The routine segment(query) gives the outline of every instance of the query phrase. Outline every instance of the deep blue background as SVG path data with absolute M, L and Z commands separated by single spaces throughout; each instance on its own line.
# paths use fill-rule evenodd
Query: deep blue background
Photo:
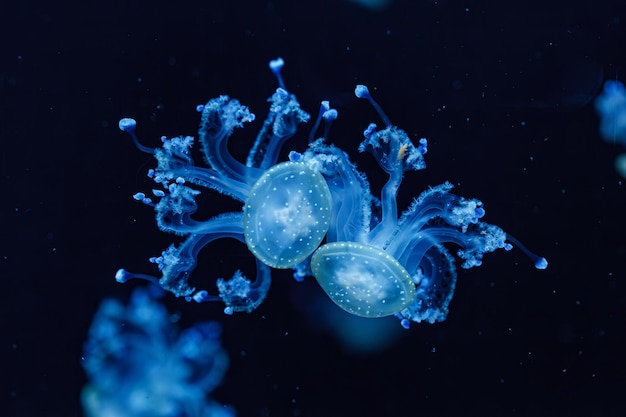
M 132 201 L 131 194 L 151 187 L 144 174 L 153 161 L 136 151 L 116 126 L 120 116 L 136 117 L 145 143 L 157 144 L 160 135 L 194 134 L 198 121 L 195 105 L 222 93 L 237 97 L 260 117 L 240 135 L 252 141 L 275 83 L 266 62 L 280 55 L 287 61 L 284 77 L 304 108 L 314 113 L 321 99 L 329 99 L 341 113 L 331 135 L 332 141 L 350 152 L 377 190 L 385 180 L 369 156 L 355 153 L 363 128 L 378 117 L 352 94 L 355 83 L 367 83 L 394 122 L 407 131 L 429 138 L 428 170 L 407 174 L 398 200 L 402 208 L 425 187 L 450 180 L 462 195 L 483 200 L 489 222 L 499 225 L 551 261 L 548 271 L 535 271 L 520 251 L 488 255 L 482 268 L 461 272 L 448 321 L 435 325 L 415 325 L 386 350 L 365 355 L 346 348 L 309 313 L 320 293 L 314 281 L 297 285 L 286 272 L 276 272 L 268 299 L 254 314 L 225 317 L 218 305 L 191 305 L 169 297 L 167 306 L 183 315 L 183 323 L 216 318 L 224 325 L 224 344 L 231 356 L 231 369 L 214 398 L 234 405 L 241 416 L 625 416 L 626 349 L 626 190 L 612 163 L 622 148 L 601 141 L 592 102 L 604 79 L 626 79 L 626 8 L 621 1 L 465 1 L 395 0 L 390 7 L 376 13 L 344 1 L 167 1 L 49 2 L 4 0 L 0 4 L 0 227 L 0 350 L 0 417 L 82 416 L 78 394 L 86 379 L 80 366 L 82 344 L 99 300 L 109 296 L 127 297 L 135 283 L 122 286 L 112 279 L 118 267 L 145 272 L 147 257 L 159 253 L 172 239 L 157 232 L 150 209 Z M 201 255 L 200 275 L 230 275 L 234 264 L 247 269 L 251 257 L 242 246 L 219 245 Z M 238 209 L 228 198 L 216 198 L 212 210 Z M 306 131 L 290 143 L 293 149 L 305 149 Z M 246 147 L 232 151 L 244 157 Z

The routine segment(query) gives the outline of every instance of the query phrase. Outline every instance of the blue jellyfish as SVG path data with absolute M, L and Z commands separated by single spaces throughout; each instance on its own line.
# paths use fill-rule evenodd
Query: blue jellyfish
M 395 314 L 406 328 L 411 321 L 432 323 L 445 320 L 456 283 L 456 271 L 454 258 L 444 244 L 456 244 L 459 248 L 456 253 L 465 268 L 480 266 L 484 254 L 501 248 L 510 251 L 513 242 L 531 256 L 538 269 L 546 268 L 548 261 L 529 252 L 517 241 L 498 227 L 481 221 L 485 211 L 481 201 L 457 196 L 451 193 L 452 185 L 447 182 L 424 191 L 399 218 L 396 197 L 405 171 L 425 169 L 424 155 L 427 151 L 427 140 L 422 137 L 416 147 L 405 132 L 393 125 L 369 93 L 367 87 L 359 85 L 354 92 L 358 97 L 367 99 L 378 112 L 386 127 L 380 130 L 374 123 L 367 127 L 359 151 L 371 153 L 389 177 L 381 192 L 381 199 L 372 196 L 366 176 L 358 171 L 345 152 L 335 146 L 326 144 L 324 137 L 313 142 L 303 154 L 292 152 L 289 157 L 293 160 L 306 162 L 313 170 L 320 171 L 327 180 L 332 197 L 332 217 L 325 243 L 311 257 L 310 268 L 303 271 L 312 273 L 329 297 L 341 308 L 358 316 L 376 318 Z M 337 114 L 331 114 L 327 103 L 322 104 L 323 119 L 333 120 Z
M 160 256 L 151 258 L 161 272 L 161 278 L 119 270 L 116 275 L 117 281 L 124 282 L 132 278 L 143 278 L 155 282 L 176 295 L 200 302 L 220 300 L 226 304 L 225 312 L 252 311 L 263 301 L 270 285 L 270 268 L 290 268 L 306 260 L 321 243 L 329 226 L 331 214 L 330 190 L 321 174 L 309 168 L 306 163 L 289 161 L 277 164 L 278 155 L 284 142 L 295 134 L 298 124 L 309 120 L 309 115 L 301 110 L 296 98 L 285 89 L 280 71 L 284 63 L 280 58 L 270 62 L 270 67 L 278 79 L 279 87 L 269 100 L 271 104 L 269 113 L 244 164 L 236 160 L 228 151 L 228 141 L 235 128 L 242 128 L 244 123 L 253 121 L 255 116 L 237 100 L 224 95 L 197 107 L 202 116 L 198 136 L 205 161 L 211 168 L 198 167 L 191 158 L 192 137 L 162 138 L 162 147 L 154 149 L 141 145 L 135 133 L 136 121 L 126 118 L 119 122 L 120 129 L 130 135 L 139 150 L 154 155 L 158 166 L 147 173 L 157 185 L 152 198 L 138 192 L 133 198 L 155 208 L 157 225 L 163 231 L 185 236 L 182 244 L 169 246 Z M 218 295 L 210 295 L 206 289 L 198 291 L 187 283 L 195 268 L 199 251 L 210 242 L 223 238 L 232 238 L 246 243 L 248 248 L 256 256 L 257 276 L 253 283 L 237 270 L 229 281 L 222 278 L 217 279 Z M 244 203 L 242 211 L 225 213 L 203 221 L 194 218 L 200 187 L 215 190 Z
M 130 302 L 127 306 L 112 298 L 103 301 L 93 320 L 84 348 L 83 365 L 89 380 L 81 395 L 83 407 L 88 417 L 105 417 L 109 416 L 128 417 L 234 417 L 234 409 L 222 405 L 207 397 L 221 382 L 228 367 L 228 356 L 221 346 L 220 339 L 221 327 L 215 322 L 198 323 L 181 332 L 158 299 L 157 286 L 150 289 L 137 288 L 132 294 Z
M 278 153 L 284 142 L 296 132 L 297 125 L 308 120 L 309 115 L 301 110 L 295 97 L 286 91 L 280 73 L 284 61 L 278 59 L 269 63 L 280 85 L 270 100 L 270 111 L 245 164 L 236 161 L 228 151 L 228 140 L 234 129 L 254 119 L 254 115 L 236 100 L 223 95 L 197 108 L 202 113 L 199 138 L 208 168 L 196 167 L 190 155 L 193 137 L 163 138 L 162 148 L 154 149 L 143 146 L 135 136 L 135 120 L 121 119 L 120 128 L 129 134 L 138 148 L 155 156 L 159 165 L 148 174 L 161 187 L 152 191 L 158 202 L 140 192 L 134 198 L 154 207 L 160 230 L 186 236 L 180 246 L 173 245 L 151 260 L 161 270 L 162 278 L 120 270 L 115 277 L 121 282 L 137 277 L 154 281 L 178 296 L 197 301 L 222 300 L 226 305 L 225 312 L 251 311 L 261 303 L 270 287 L 270 268 L 294 268 L 296 280 L 312 274 L 330 298 L 344 310 L 362 317 L 397 316 L 405 328 L 412 321 L 440 322 L 446 318 L 456 283 L 455 259 L 449 251 L 449 245 L 458 245 L 456 253 L 465 268 L 480 266 L 485 253 L 517 246 L 529 255 L 539 270 L 548 266 L 546 260 L 529 252 L 523 245 L 498 227 L 481 221 L 485 213 L 480 200 L 462 198 L 451 193 L 452 185 L 448 182 L 425 190 L 399 217 L 396 197 L 405 171 L 425 169 L 424 155 L 427 151 L 427 140 L 422 138 L 415 147 L 404 131 L 393 125 L 365 86 L 356 86 L 356 95 L 369 101 L 379 114 L 385 126 L 382 130 L 374 124 L 367 126 L 359 151 L 371 153 L 389 177 L 379 198 L 372 196 L 366 175 L 358 171 L 345 152 L 324 140 L 337 113 L 325 100 L 312 130 L 308 149 L 303 154 L 291 151 L 288 162 L 277 163 Z M 219 238 L 234 238 L 246 243 L 257 261 L 257 278 L 252 283 L 237 270 L 230 280 L 217 279 L 217 295 L 190 287 L 188 280 L 196 265 L 198 252 L 208 243 Z M 200 187 L 210 188 L 243 202 L 243 211 L 222 214 L 204 221 L 194 219 Z M 320 139 L 313 138 L 323 120 L 326 129 Z
M 600 134 L 607 142 L 626 144 L 626 87 L 620 81 L 606 81 L 602 92 L 597 98 L 595 102 L 595 106 L 601 118 L 600 129 Z
M 613 144 L 618 143 L 626 147 L 626 88 L 622 82 L 609 80 L 606 81 L 602 92 L 597 98 L 595 102 L 595 106 L 600 117 L 600 133 L 603 139 L 608 142 Z M 617 171 L 624 177 L 626 177 L 626 153 L 623 153 L 616 158 L 615 165 Z

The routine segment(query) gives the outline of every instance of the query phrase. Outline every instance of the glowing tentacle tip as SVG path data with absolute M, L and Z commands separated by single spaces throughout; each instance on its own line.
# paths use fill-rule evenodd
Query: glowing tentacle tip
M 279 57 L 275 59 L 270 61 L 269 66 L 273 73 L 275 74 L 280 73 L 281 70 L 284 65 L 284 60 Z
M 120 269 L 116 272 L 115 277 L 116 281 L 120 283 L 124 283 L 131 279 L 133 276 L 124 269 Z
M 338 111 L 335 109 L 329 109 L 322 114 L 323 119 L 327 122 L 330 122 L 336 120 L 338 116 Z
M 548 265 L 548 262 L 546 258 L 542 257 L 535 261 L 535 267 L 538 269 L 546 269 Z
M 364 85 L 357 85 L 355 88 L 355 93 L 356 97 L 366 99 L 370 99 L 371 97 L 368 87 Z
M 137 123 L 135 119 L 129 118 L 121 118 L 118 124 L 120 130 L 125 132 L 129 134 L 133 134 L 135 131 Z
M 282 78 L 281 71 L 284 65 L 284 60 L 280 57 L 277 58 L 269 62 L 269 67 L 276 77 L 278 81 L 279 86 L 285 90 L 285 86 Z
M 375 101 L 371 95 L 367 86 L 363 85 L 357 85 L 355 88 L 355 95 L 359 98 L 366 99 L 376 111 L 379 115 L 379 116 L 387 127 L 391 127 L 391 121 L 382 109 L 382 107 Z

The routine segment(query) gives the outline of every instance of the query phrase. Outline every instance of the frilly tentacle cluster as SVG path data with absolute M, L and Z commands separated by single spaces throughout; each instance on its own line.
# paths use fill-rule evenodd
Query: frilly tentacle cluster
M 445 320 L 456 284 L 457 273 L 452 248 L 465 269 L 480 266 L 485 254 L 500 249 L 511 250 L 513 243 L 529 254 L 537 268 L 544 269 L 548 261 L 531 253 L 499 227 L 484 222 L 485 211 L 482 202 L 452 194 L 452 184 L 447 182 L 425 189 L 400 216 L 396 200 L 405 172 L 423 170 L 429 142 L 421 137 L 415 144 L 404 131 L 393 124 L 363 84 L 356 87 L 355 95 L 369 101 L 384 123 L 383 129 L 372 123 L 364 131 L 359 151 L 371 153 L 388 178 L 379 196 L 372 195 L 366 173 L 359 171 L 346 152 L 328 141 L 329 127 L 339 114 L 323 100 L 306 151 L 289 153 L 289 162 L 277 163 L 284 142 L 295 134 L 299 124 L 309 121 L 309 114 L 301 110 L 295 96 L 286 90 L 280 74 L 283 62 L 280 58 L 270 63 L 280 86 L 269 99 L 270 110 L 243 165 L 228 152 L 235 129 L 255 120 L 254 114 L 237 100 L 224 95 L 197 107 L 201 117 L 198 139 L 207 167 L 196 166 L 191 155 L 194 138 L 187 136 L 162 139 L 162 146 L 156 150 L 143 146 L 135 136 L 135 120 L 121 119 L 120 128 L 129 134 L 138 148 L 155 156 L 158 166 L 147 174 L 160 187 L 152 191 L 153 198 L 138 192 L 134 198 L 155 208 L 158 227 L 163 231 L 183 236 L 183 241 L 166 249 L 161 255 L 150 259 L 162 273 L 160 278 L 119 270 L 116 278 L 122 282 L 135 277 L 149 279 L 175 294 L 198 302 L 220 300 L 226 305 L 225 312 L 252 311 L 264 300 L 270 285 L 270 268 L 293 268 L 297 281 L 312 274 L 332 300 L 347 312 L 365 317 L 379 317 L 396 314 L 405 328 L 412 322 L 435 322 Z M 209 243 L 222 237 L 243 241 L 256 258 L 257 276 L 253 282 L 237 270 L 230 279 L 216 279 L 217 295 L 191 287 L 188 282 L 196 266 L 199 251 Z M 196 220 L 198 188 L 207 188 L 229 196 L 243 203 L 242 211 L 221 214 L 207 220 Z M 314 136 L 323 123 L 325 128 L 320 138 Z

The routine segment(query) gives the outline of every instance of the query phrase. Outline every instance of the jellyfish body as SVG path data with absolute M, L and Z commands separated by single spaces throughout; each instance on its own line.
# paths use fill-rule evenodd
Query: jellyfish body
M 333 242 L 325 245 L 315 252 L 311 260 L 311 268 L 313 275 L 317 278 L 320 285 L 335 303 L 345 310 L 358 316 L 367 317 L 381 317 L 393 314 L 407 307 L 412 301 L 415 295 L 415 286 L 412 282 L 411 277 L 404 267 L 394 258 L 378 248 L 356 242 Z
M 287 162 L 277 164 L 278 154 L 286 140 L 295 134 L 298 124 L 309 120 L 309 115 L 301 110 L 295 96 L 286 91 L 280 73 L 283 63 L 280 59 L 270 63 L 280 86 L 270 99 L 270 110 L 244 165 L 237 161 L 228 150 L 232 131 L 254 120 L 254 115 L 236 100 L 223 95 L 197 108 L 202 114 L 198 138 L 208 168 L 198 167 L 191 157 L 192 137 L 164 138 L 161 148 L 151 149 L 141 144 L 136 137 L 134 119 L 121 119 L 120 128 L 131 136 L 138 149 L 155 155 L 158 165 L 148 174 L 159 186 L 153 193 L 158 202 L 139 192 L 134 198 L 154 207 L 158 226 L 163 231 L 184 236 L 182 244 L 172 245 L 152 260 L 162 273 L 161 278 L 119 270 L 115 278 L 122 282 L 134 278 L 145 278 L 188 300 L 203 301 L 222 300 L 226 305 L 225 312 L 252 311 L 264 300 L 270 284 L 270 268 L 294 268 L 294 278 L 300 280 L 312 274 L 330 298 L 345 311 L 364 317 L 397 316 L 405 328 L 411 321 L 432 323 L 445 320 L 456 283 L 455 257 L 448 250 L 453 245 L 463 268 L 480 267 L 484 253 L 517 246 L 526 252 L 540 270 L 547 266 L 546 260 L 529 252 L 517 241 L 498 227 L 481 221 L 486 212 L 479 200 L 460 197 L 451 193 L 452 185 L 447 182 L 424 191 L 399 217 L 396 198 L 405 171 L 425 169 L 424 155 L 427 151 L 427 140 L 423 137 L 415 146 L 405 132 L 392 124 L 365 86 L 357 86 L 354 94 L 369 101 L 378 112 L 385 125 L 381 130 L 373 123 L 367 127 L 358 151 L 371 153 L 389 177 L 378 198 L 372 195 L 366 175 L 358 170 L 345 152 L 325 141 L 331 123 L 338 115 L 325 100 L 310 137 L 309 148 L 302 154 L 292 151 Z M 253 282 L 237 270 L 230 279 L 217 278 L 218 295 L 191 287 L 188 281 L 196 266 L 199 251 L 209 243 L 223 237 L 243 241 L 256 258 L 257 276 Z M 242 211 L 221 214 L 204 221 L 194 219 L 200 187 L 212 189 L 242 202 Z M 321 139 L 312 140 L 322 120 L 327 125 Z
M 127 306 L 114 299 L 107 299 L 101 305 L 94 318 L 84 350 L 82 364 L 90 381 L 82 391 L 81 399 L 87 417 L 109 416 L 130 417 L 165 417 L 172 416 L 189 417 L 196 416 L 235 417 L 233 408 L 223 406 L 207 396 L 221 383 L 228 367 L 228 357 L 221 345 L 221 328 L 218 322 L 201 322 L 181 331 L 160 301 L 157 287 L 135 289 Z
M 619 143 L 626 146 L 626 87 L 619 81 L 609 80 L 605 82 L 602 92 L 595 100 L 595 106 L 600 118 L 600 134 L 605 141 L 612 143 Z
M 275 268 L 290 268 L 303 261 L 316 250 L 328 230 L 330 219 L 330 192 L 322 175 L 312 170 L 305 163 L 285 162 L 276 165 L 265 172 L 252 188 L 244 205 L 243 220 L 244 234 L 249 250 L 264 263 Z
M 158 256 L 151 258 L 162 274 L 160 278 L 149 275 L 132 273 L 120 268 L 116 275 L 117 281 L 124 282 L 132 278 L 143 278 L 159 284 L 176 295 L 200 302 L 220 300 L 226 304 L 225 312 L 252 311 L 263 301 L 270 285 L 270 267 L 289 269 L 309 257 L 318 246 L 328 229 L 331 209 L 330 192 L 322 176 L 302 163 L 288 162 L 276 165 L 283 143 L 296 133 L 297 125 L 308 120 L 309 115 L 301 110 L 295 97 L 280 86 L 269 100 L 271 104 L 269 113 L 244 164 L 236 160 L 228 150 L 229 140 L 234 130 L 256 119 L 247 107 L 227 96 L 220 96 L 197 108 L 202 115 L 198 136 L 201 150 L 209 167 L 196 166 L 191 156 L 194 139 L 189 137 L 162 138 L 163 145 L 155 150 L 142 145 L 135 134 L 136 122 L 131 119 L 121 119 L 119 128 L 128 133 L 140 150 L 154 155 L 157 161 L 157 169 L 151 169 L 148 174 L 159 187 L 152 192 L 157 201 L 139 192 L 133 198 L 154 207 L 160 230 L 186 237 L 180 245 L 172 245 Z M 205 290 L 198 291 L 187 283 L 196 266 L 199 251 L 209 243 L 221 238 L 231 238 L 246 243 L 257 259 L 257 277 L 251 282 L 238 270 L 229 281 L 219 278 L 217 282 L 218 295 L 211 295 Z M 221 214 L 207 220 L 194 219 L 200 187 L 215 190 L 244 203 L 242 211 Z M 280 70 L 283 62 L 279 59 L 269 64 L 282 85 Z
M 451 193 L 452 185 L 447 183 L 425 190 L 399 218 L 396 197 L 404 171 L 425 169 L 424 156 L 427 150 L 427 139 L 420 139 L 418 146 L 414 146 L 404 131 L 392 125 L 364 86 L 357 86 L 356 95 L 370 100 L 387 126 L 379 130 L 373 123 L 366 128 L 359 150 L 371 153 L 389 177 L 381 192 L 380 200 L 372 196 L 366 176 L 359 172 L 346 153 L 321 139 L 313 142 L 305 153 L 295 155 L 293 159 L 305 161 L 314 169 L 320 171 L 327 180 L 333 200 L 332 218 L 325 244 L 312 256 L 311 267 L 312 273 L 330 298 L 339 306 L 350 313 L 366 317 L 380 317 L 395 314 L 406 328 L 411 321 L 437 322 L 446 318 L 456 283 L 456 271 L 453 258 L 444 244 L 458 245 L 457 256 L 463 260 L 462 267 L 467 268 L 481 265 L 484 254 L 501 248 L 508 250 L 512 248 L 504 231 L 498 227 L 480 221 L 485 212 L 479 200 L 462 198 Z

